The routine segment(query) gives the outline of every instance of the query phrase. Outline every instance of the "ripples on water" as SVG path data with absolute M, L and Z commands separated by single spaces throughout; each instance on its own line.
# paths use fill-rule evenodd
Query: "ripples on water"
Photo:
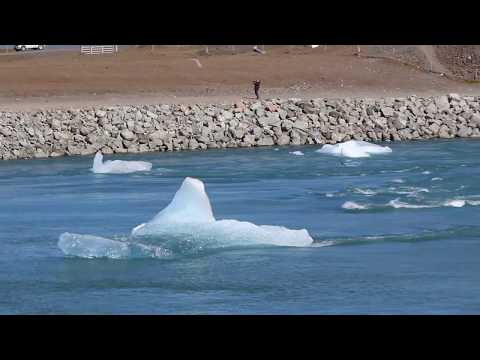
M 0 162 L 0 294 L 0 313 L 465 313 L 480 313 L 478 282 L 480 275 L 480 225 L 479 221 L 480 201 L 480 140 L 437 141 L 388 144 L 394 152 L 365 159 L 344 159 L 316 153 L 318 146 L 220 150 L 111 156 L 105 159 L 142 160 L 154 163 L 152 172 L 123 175 L 99 175 L 90 172 L 92 157 L 82 157 Z M 169 203 L 186 176 L 199 178 L 204 182 L 217 219 L 233 219 L 296 229 L 306 228 L 315 241 L 311 248 L 264 247 L 228 247 L 196 249 L 191 243 L 172 247 L 177 256 L 159 259 L 91 260 L 65 257 L 56 245 L 62 232 L 89 234 L 125 241 L 133 227 L 148 220 Z M 293 151 L 301 151 L 304 156 L 291 156 Z

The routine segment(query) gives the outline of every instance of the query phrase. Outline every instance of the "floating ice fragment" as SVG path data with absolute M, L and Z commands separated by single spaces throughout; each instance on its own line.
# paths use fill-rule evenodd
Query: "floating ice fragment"
M 148 162 L 138 161 L 127 161 L 119 160 L 107 161 L 103 162 L 103 156 L 101 152 L 97 152 L 94 158 L 92 170 L 94 173 L 103 174 L 120 174 L 131 173 L 141 171 L 150 171 L 152 167 L 152 164 Z
M 299 151 L 292 151 L 294 152 L 289 152 L 290 154 L 298 156 L 303 156 L 304 154 L 303 152 Z
M 343 209 L 350 210 L 363 210 L 367 209 L 367 206 L 356 203 L 352 201 L 346 201 L 342 206 Z
M 339 143 L 334 145 L 326 144 L 320 149 L 315 152 L 317 152 L 337 156 L 341 156 L 353 158 L 370 157 L 371 154 L 386 154 L 392 152 L 391 148 L 369 143 L 364 141 L 351 140 L 343 143 Z
M 96 236 L 64 233 L 60 237 L 58 244 L 59 248 L 66 254 L 86 258 L 106 257 L 114 259 L 136 257 L 166 257 L 178 254 L 193 253 L 202 249 L 252 245 L 301 246 L 308 246 L 312 244 L 313 240 L 306 229 L 294 230 L 280 226 L 256 225 L 252 223 L 234 220 L 216 220 L 213 214 L 209 198 L 205 191 L 203 182 L 197 179 L 186 177 L 170 204 L 161 211 L 151 220 L 134 228 L 128 241 L 117 241 Z
M 430 180 L 432 181 L 440 181 L 444 179 L 440 177 L 439 177 L 435 177 Z
M 143 258 L 147 257 L 164 258 L 171 256 L 171 252 L 160 247 L 144 245 L 144 244 L 113 240 L 97 236 L 68 233 L 63 233 L 60 237 L 58 243 L 59 248 L 67 255 L 90 259 L 97 258 L 103 258 L 120 259 L 140 257 Z
M 149 222 L 136 227 L 132 232 L 132 237 L 149 236 L 191 239 L 193 241 L 204 242 L 208 240 L 212 240 L 223 245 L 229 245 L 233 246 L 251 244 L 279 245 L 284 246 L 306 246 L 314 242 L 306 229 L 292 230 L 280 226 L 256 225 L 252 223 L 233 220 L 215 220 L 208 196 L 205 191 L 203 182 L 197 179 L 187 177 L 169 205 L 159 213 Z
M 447 200 L 444 204 L 444 206 L 451 207 L 464 207 L 466 205 L 466 201 L 464 200 Z
M 367 189 L 355 188 L 353 191 L 357 193 L 359 193 L 363 195 L 370 196 L 375 195 L 378 193 L 370 189 Z
M 396 209 L 403 208 L 413 209 L 428 208 L 434 207 L 436 206 L 427 205 L 423 205 L 411 204 L 403 202 L 402 203 L 398 197 L 397 199 L 391 200 L 387 205 L 392 207 Z
M 79 257 L 90 258 L 104 257 L 117 258 L 126 258 L 130 253 L 127 243 L 112 240 L 101 237 L 90 235 L 80 235 L 68 233 L 63 233 L 60 237 L 58 244 L 59 248 L 66 254 L 67 254 Z

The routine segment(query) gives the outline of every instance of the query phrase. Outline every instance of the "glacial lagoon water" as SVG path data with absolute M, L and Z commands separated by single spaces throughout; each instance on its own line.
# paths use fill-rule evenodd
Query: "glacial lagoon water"
M 381 144 L 391 147 L 392 153 L 352 159 L 315 152 L 321 146 L 302 146 L 105 156 L 105 160 L 113 159 L 147 161 L 153 164 L 152 171 L 127 174 L 96 174 L 91 171 L 93 156 L 0 162 L 0 313 L 5 314 L 462 314 L 480 314 L 480 140 L 455 139 Z M 169 256 L 88 259 L 65 255 L 57 245 L 62 233 L 84 234 L 127 242 L 134 227 L 150 220 L 168 205 L 186 177 L 199 178 L 205 185 L 216 219 L 233 219 L 260 225 L 283 226 L 292 230 L 306 229 L 314 241 L 312 245 L 293 247 L 246 243 L 230 245 L 213 233 L 208 247 L 194 239 L 167 238 Z M 294 156 L 294 151 L 301 151 L 304 156 Z M 243 230 L 232 227 L 232 232 Z

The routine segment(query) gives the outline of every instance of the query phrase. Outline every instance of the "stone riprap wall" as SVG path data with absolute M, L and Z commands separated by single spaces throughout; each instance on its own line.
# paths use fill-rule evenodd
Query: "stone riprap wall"
M 480 137 L 480 96 L 467 97 L 451 94 L 433 98 L 421 98 L 413 96 L 407 98 L 357 99 L 270 100 L 221 105 L 152 105 L 42 111 L 26 113 L 0 112 L 0 158 L 4 160 L 15 159 L 51 157 L 66 155 L 88 155 L 100 150 L 105 154 L 187 150 L 239 147 L 336 143 L 352 139 L 370 141 L 393 141 L 436 138 Z

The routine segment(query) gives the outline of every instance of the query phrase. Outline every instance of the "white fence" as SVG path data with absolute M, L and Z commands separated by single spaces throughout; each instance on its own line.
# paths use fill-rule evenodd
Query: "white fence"
M 82 55 L 83 54 L 93 55 L 102 54 L 110 54 L 118 52 L 118 45 L 82 45 L 80 50 Z

